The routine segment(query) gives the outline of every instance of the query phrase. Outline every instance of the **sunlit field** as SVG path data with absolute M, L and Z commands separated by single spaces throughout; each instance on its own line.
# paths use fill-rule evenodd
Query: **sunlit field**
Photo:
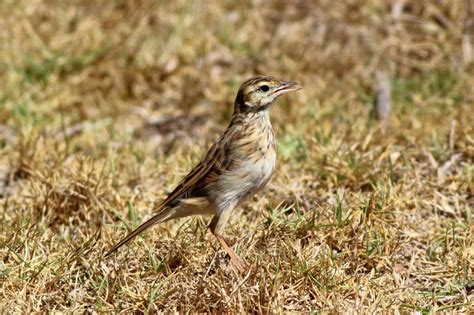
M 3 0 L 0 5 L 0 303 L 1 313 L 61 312 L 205 312 L 280 313 L 284 312 L 421 314 L 474 312 L 474 3 L 468 0 L 394 1 L 369 0 L 351 1 L 77 1 Z M 243 275 L 234 271 L 228 257 L 207 228 L 210 217 L 191 217 L 155 226 L 107 258 L 104 254 L 113 244 L 153 214 L 153 209 L 199 161 L 209 146 L 228 125 L 238 87 L 247 78 L 261 74 L 303 83 L 303 90 L 283 97 L 272 106 L 270 114 L 278 141 L 277 169 L 266 188 L 239 208 L 225 231 L 228 241 L 250 267 Z

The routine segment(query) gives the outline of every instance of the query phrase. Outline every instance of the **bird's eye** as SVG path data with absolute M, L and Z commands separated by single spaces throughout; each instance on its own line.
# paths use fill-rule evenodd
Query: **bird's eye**
M 267 85 L 263 85 L 259 87 L 260 90 L 264 92 L 270 91 L 269 90 L 269 86 Z

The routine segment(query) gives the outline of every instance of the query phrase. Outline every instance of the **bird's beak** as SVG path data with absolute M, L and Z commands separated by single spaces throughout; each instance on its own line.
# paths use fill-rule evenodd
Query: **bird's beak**
M 296 91 L 302 89 L 302 85 L 300 83 L 294 82 L 281 82 L 280 86 L 273 92 L 274 95 L 279 96 L 286 93 L 293 91 Z

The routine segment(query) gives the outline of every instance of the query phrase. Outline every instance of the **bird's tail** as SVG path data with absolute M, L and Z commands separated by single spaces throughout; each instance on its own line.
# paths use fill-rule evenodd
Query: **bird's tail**
M 105 256 L 108 256 L 129 241 L 145 230 L 156 224 L 165 222 L 174 219 L 185 217 L 192 215 L 211 214 L 215 214 L 215 209 L 209 202 L 208 198 L 189 198 L 181 200 L 176 204 L 173 207 L 162 205 L 157 209 L 157 214 L 142 224 L 114 246 Z
M 106 253 L 105 258 L 111 254 L 138 235 L 152 226 L 156 224 L 165 222 L 174 218 L 174 211 L 172 211 L 173 208 L 166 207 L 158 211 L 160 212 L 142 224 L 137 228 L 131 232 L 111 249 Z

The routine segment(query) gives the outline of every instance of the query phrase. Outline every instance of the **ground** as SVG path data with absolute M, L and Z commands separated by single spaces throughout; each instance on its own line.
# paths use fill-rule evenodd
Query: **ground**
M 192 1 L 75 1 L 5 0 L 0 5 L 0 306 L 3 312 L 114 312 L 118 311 L 243 312 L 389 313 L 474 312 L 474 223 L 474 123 L 474 5 L 468 1 L 226 1 L 216 2 Z M 242 81 L 259 73 L 302 83 L 305 89 L 282 98 L 270 109 L 278 144 L 277 171 L 267 188 L 240 208 L 225 231 L 230 242 L 251 267 L 245 275 L 234 272 L 227 256 L 207 229 L 208 217 L 183 219 L 154 227 L 106 259 L 103 254 L 120 238 L 153 214 L 153 208 L 189 171 L 228 123 L 236 91 Z M 375 105 L 391 109 L 389 118 L 376 113 Z

